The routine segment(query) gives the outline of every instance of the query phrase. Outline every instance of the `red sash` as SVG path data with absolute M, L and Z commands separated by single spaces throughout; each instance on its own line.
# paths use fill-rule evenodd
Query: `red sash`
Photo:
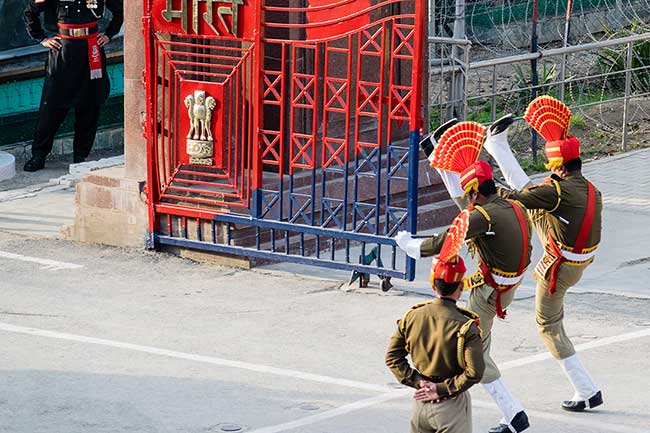
M 588 237 L 592 229 L 596 205 L 596 197 L 595 188 L 591 182 L 587 181 L 588 189 L 586 211 L 580 229 L 573 247 L 573 252 L 577 254 L 582 254 Z M 549 285 L 548 290 L 551 295 L 556 292 L 557 278 L 560 265 L 566 261 L 559 246 L 552 236 L 550 230 L 548 236 L 549 241 L 545 247 L 545 251 L 559 258 L 551 265 L 550 272 Z
M 95 32 L 91 34 L 82 36 L 74 36 L 63 34 L 58 34 L 59 37 L 67 39 L 86 39 L 88 46 L 88 56 L 90 72 L 90 79 L 98 79 L 102 78 L 102 63 L 101 50 L 98 41 L 98 33 Z M 67 24 L 59 23 L 57 24 L 59 28 L 67 30 L 76 29 L 85 29 L 98 26 L 96 21 L 91 23 L 81 24 Z

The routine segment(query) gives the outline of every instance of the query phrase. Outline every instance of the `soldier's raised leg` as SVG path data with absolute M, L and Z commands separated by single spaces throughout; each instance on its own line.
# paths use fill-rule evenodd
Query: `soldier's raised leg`
M 575 390 L 573 398 L 562 403 L 563 409 L 570 411 L 581 411 L 603 404 L 601 392 L 579 360 L 563 326 L 565 292 L 580 280 L 584 270 L 592 260 L 600 238 L 602 200 L 596 188 L 582 176 L 579 143 L 575 137 L 567 137 L 570 111 L 564 106 L 561 122 L 556 122 L 564 131 L 550 130 L 540 132 L 547 141 L 545 149 L 549 163 L 546 167 L 553 170 L 553 175 L 545 183 L 532 188 L 510 149 L 505 130 L 501 138 L 485 145 L 485 149 L 494 157 L 513 191 L 501 190 L 500 195 L 519 200 L 528 208 L 541 242 L 545 247 L 546 253 L 536 268 L 537 287 L 536 300 L 536 319 L 540 336 L 551 354 L 558 361 Z M 557 118 L 557 107 L 563 104 L 546 96 L 538 98 L 532 103 L 547 104 L 547 111 L 552 111 Z M 532 127 L 539 124 L 532 119 L 527 119 Z M 537 106 L 535 115 L 544 111 Z M 565 189 L 571 194 L 562 194 Z M 566 226 L 572 230 L 563 230 Z M 578 226 L 580 230 L 571 229 Z M 561 136 L 554 136 L 561 132 Z
M 504 309 L 509 305 L 514 297 L 516 286 L 501 294 L 500 305 L 497 301 L 497 290 L 488 284 L 481 284 L 471 290 L 467 308 L 477 313 L 481 317 L 482 342 L 486 372 L 481 382 L 500 408 L 503 416 L 498 426 L 489 430 L 494 433 L 502 433 L 511 431 L 520 432 L 529 427 L 528 419 L 521 403 L 508 390 L 494 361 L 490 356 L 491 336 L 491 330 L 494 319 L 497 314 L 497 303 Z M 459 174 L 436 168 L 450 196 L 460 208 L 466 207 L 469 201 L 465 190 L 462 185 Z M 399 247 L 406 251 L 409 256 L 416 258 L 432 254 L 431 248 L 435 241 L 431 242 L 424 239 L 402 239 L 408 236 L 401 236 L 397 239 Z M 445 133 L 446 129 L 452 128 L 456 125 L 456 121 L 450 121 L 441 126 L 432 134 L 421 142 L 421 147 L 431 162 L 435 159 L 436 148 L 440 139 Z M 498 210 L 494 218 L 503 218 L 501 222 L 507 220 L 509 226 L 511 221 Z M 521 252 L 517 251 L 513 256 L 514 260 L 518 265 L 521 260 Z M 472 236 L 488 236 L 489 227 L 486 232 L 476 233 Z M 519 225 L 515 231 L 514 236 L 519 236 Z M 529 245 L 530 238 L 527 234 L 528 241 L 526 245 Z M 485 239 L 480 242 L 490 242 Z M 499 225 L 504 228 L 504 223 Z

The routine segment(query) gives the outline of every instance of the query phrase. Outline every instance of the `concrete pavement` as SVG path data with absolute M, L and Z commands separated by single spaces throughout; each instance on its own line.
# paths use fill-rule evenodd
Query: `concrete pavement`
M 395 321 L 412 305 L 427 299 L 417 295 L 379 296 L 339 290 L 339 281 L 265 270 L 244 271 L 191 262 L 167 254 L 76 244 L 58 240 L 37 240 L 0 233 L 1 268 L 0 291 L 0 373 L 0 432 L 22 433 L 187 432 L 197 433 L 235 431 L 262 433 L 392 433 L 407 430 L 412 392 L 396 386 L 383 361 L 388 339 L 394 331 Z M 645 372 L 650 368 L 650 301 L 602 294 L 568 294 L 566 326 L 590 372 L 603 389 L 606 404 L 591 414 L 570 414 L 559 410 L 559 402 L 573 393 L 556 362 L 548 357 L 535 329 L 532 298 L 516 301 L 509 309 L 508 320 L 495 323 L 493 355 L 503 369 L 504 379 L 528 409 L 534 433 L 647 433 L 650 422 L 650 394 Z M 498 410 L 479 386 L 472 389 L 475 432 L 484 432 L 499 420 Z
M 23 433 L 183 432 L 316 433 L 390 433 L 407 430 L 412 391 L 398 387 L 383 363 L 384 351 L 396 321 L 411 305 L 429 299 L 428 260 L 420 263 L 418 280 L 380 297 L 378 290 L 340 291 L 347 274 L 293 266 L 286 273 L 277 266 L 245 271 L 196 263 L 162 253 L 78 244 L 55 239 L 59 226 L 71 212 L 72 189 L 60 189 L 0 203 L 0 342 L 5 349 L 0 352 L 0 432 Z M 533 300 L 524 286 L 509 311 L 508 319 L 495 323 L 492 354 L 502 368 L 504 379 L 529 411 L 533 433 L 650 433 L 650 395 L 646 372 L 650 367 L 650 309 L 647 252 L 648 171 L 644 165 L 650 153 L 646 150 L 588 164 L 584 170 L 603 192 L 606 202 L 603 241 L 597 261 L 590 267 L 579 289 L 566 296 L 566 326 L 584 362 L 603 390 L 605 405 L 589 415 L 561 412 L 559 403 L 573 393 L 556 362 L 549 358 L 536 332 Z M 484 432 L 499 420 L 498 410 L 480 387 L 473 387 L 474 432 Z M 640 185 L 633 194 L 626 186 Z

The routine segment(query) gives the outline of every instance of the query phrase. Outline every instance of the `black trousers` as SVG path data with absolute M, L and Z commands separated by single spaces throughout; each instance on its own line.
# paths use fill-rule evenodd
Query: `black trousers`
M 47 103 L 42 103 L 39 112 L 39 116 L 34 141 L 32 145 L 32 156 L 36 158 L 45 159 L 52 149 L 54 137 L 65 118 L 70 108 L 66 107 L 51 108 Z M 101 105 L 93 105 L 88 107 L 79 106 L 75 107 L 75 122 L 74 127 L 75 131 L 73 144 L 74 158 L 75 161 L 81 161 L 88 157 L 95 140 Z

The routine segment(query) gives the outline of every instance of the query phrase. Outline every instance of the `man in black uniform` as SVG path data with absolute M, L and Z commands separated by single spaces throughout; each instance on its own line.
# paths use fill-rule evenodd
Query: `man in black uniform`
M 89 154 L 95 139 L 101 104 L 107 99 L 110 89 L 110 84 L 106 70 L 106 58 L 103 48 L 119 31 L 123 22 L 123 0 L 29 0 L 24 14 L 26 26 L 30 36 L 49 49 L 49 54 L 46 66 L 46 74 L 39 113 L 39 117 L 32 149 L 32 157 L 24 166 L 25 171 L 32 172 L 44 168 L 46 158 L 52 149 L 54 136 L 71 107 L 75 109 L 75 133 L 73 145 L 75 163 L 83 162 Z M 99 33 L 98 22 L 103 15 L 105 7 L 111 11 L 112 19 L 103 33 Z M 40 14 L 45 15 L 45 28 L 56 33 L 55 37 L 47 37 L 40 22 Z

